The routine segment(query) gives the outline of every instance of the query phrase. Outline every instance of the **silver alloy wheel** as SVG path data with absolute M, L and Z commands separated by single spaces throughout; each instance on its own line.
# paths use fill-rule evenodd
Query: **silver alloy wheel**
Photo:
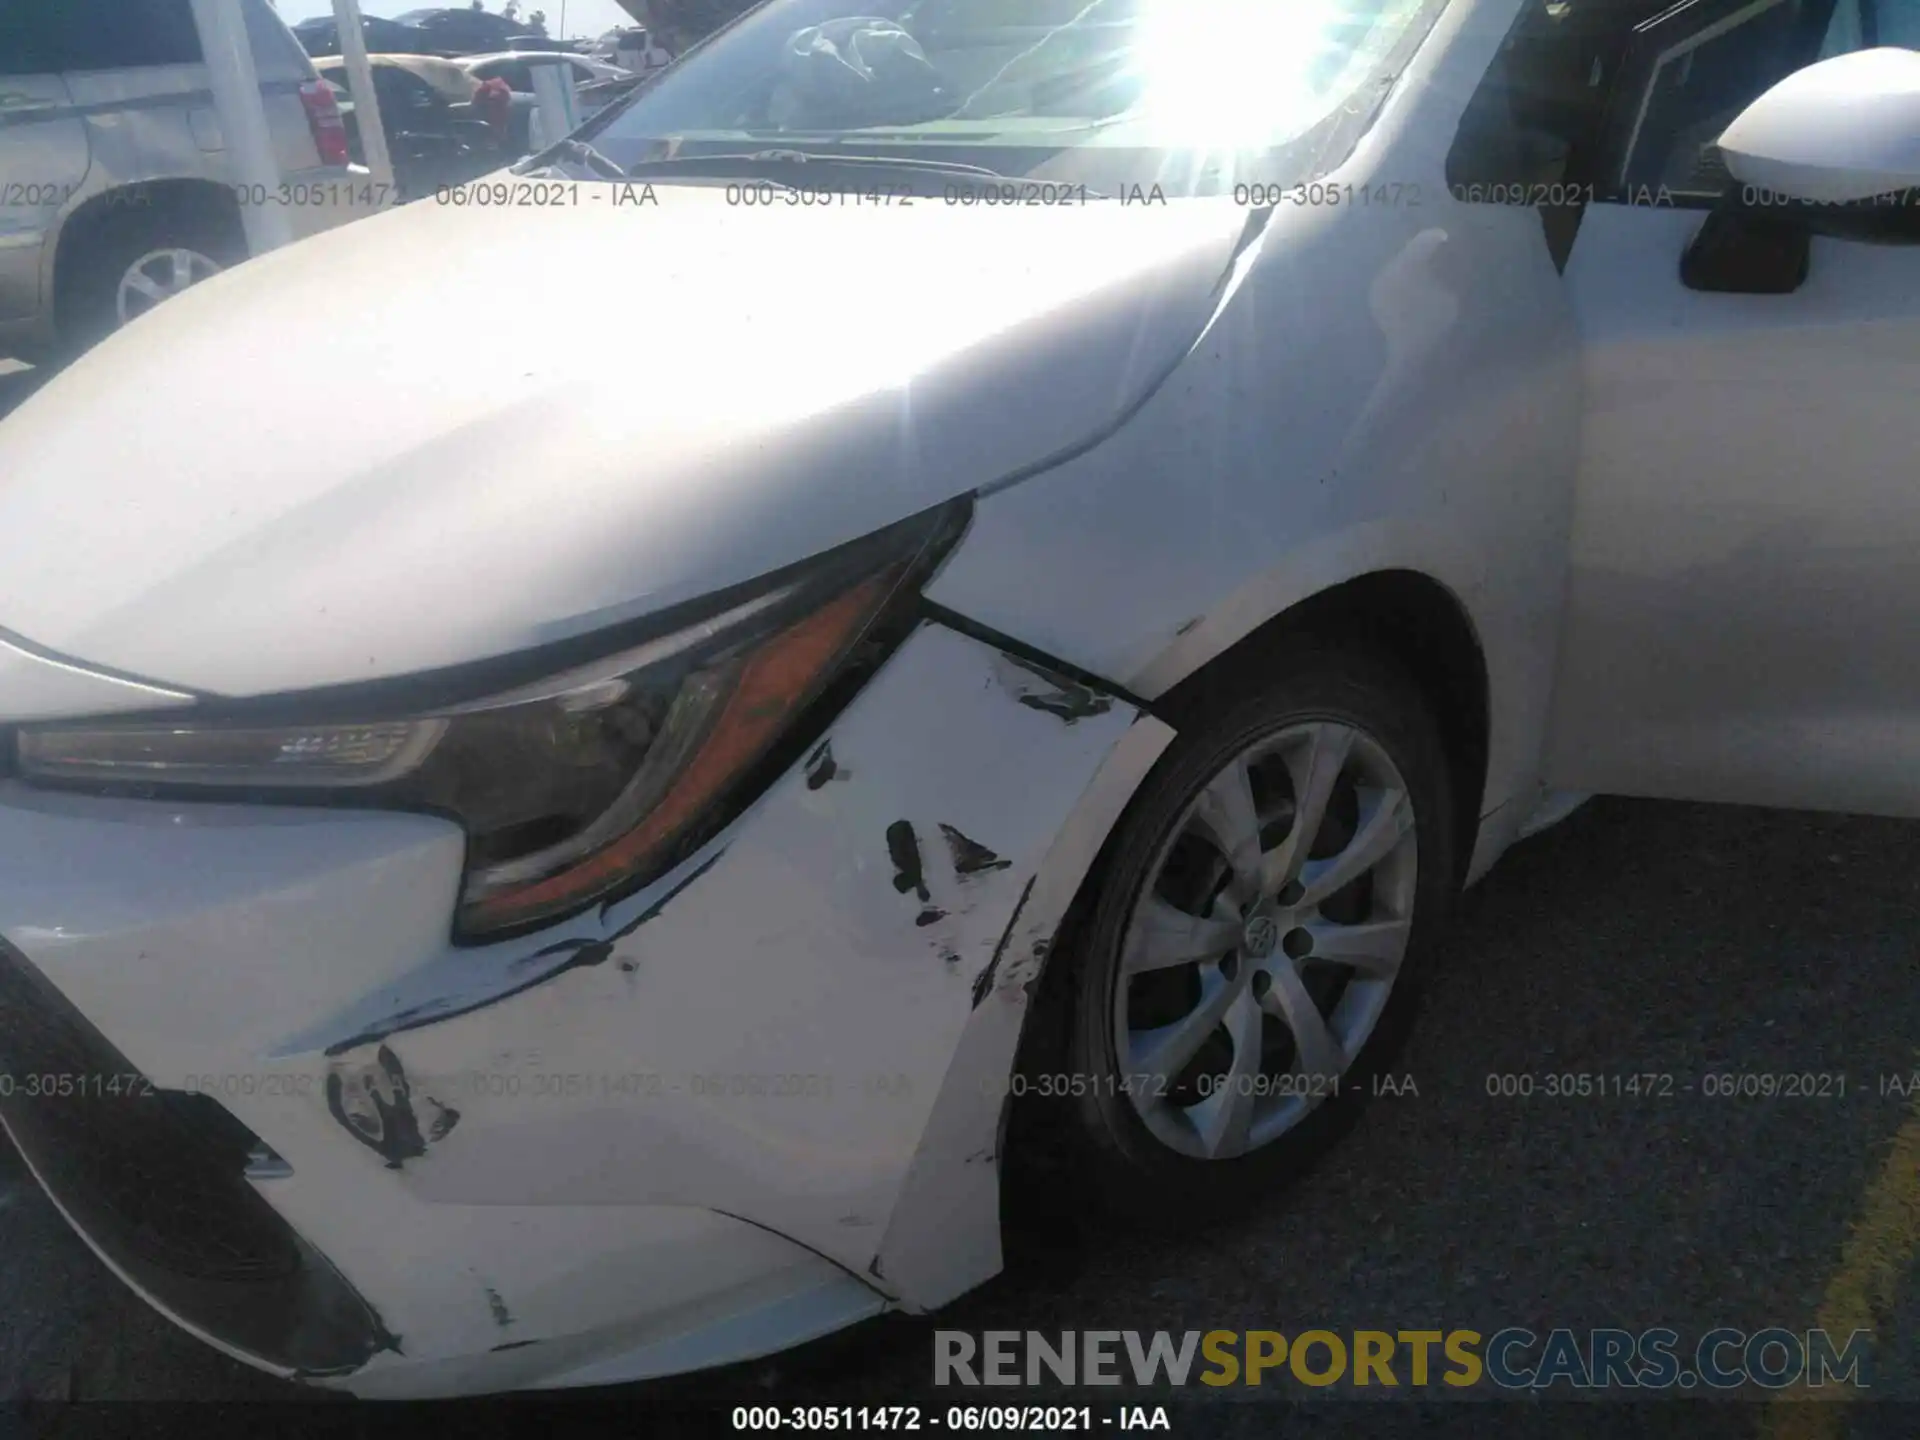
M 1411 795 L 1400 772 L 1378 742 L 1348 723 L 1324 720 L 1289 725 L 1244 750 L 1197 795 L 1160 849 L 1124 937 L 1114 1004 L 1116 1055 L 1132 1105 L 1155 1137 L 1179 1153 L 1202 1159 L 1227 1159 L 1272 1143 L 1333 1094 L 1381 1016 L 1405 955 L 1416 891 L 1418 849 Z
M 116 312 L 119 324 L 124 325 L 181 292 L 219 272 L 222 267 L 209 256 L 189 248 L 175 246 L 148 252 L 130 265 L 120 278 L 116 298 Z

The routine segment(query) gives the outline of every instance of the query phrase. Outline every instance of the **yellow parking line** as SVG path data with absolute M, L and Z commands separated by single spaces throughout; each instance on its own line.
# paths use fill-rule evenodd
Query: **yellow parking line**
M 1891 1312 L 1903 1278 L 1920 1249 L 1920 1095 L 1916 1097 L 1882 1167 L 1866 1193 L 1862 1207 L 1842 1247 L 1839 1264 L 1827 1287 L 1815 1321 L 1841 1347 L 1855 1330 L 1876 1330 L 1878 1320 Z M 1800 1386 L 1780 1393 L 1770 1405 L 1763 1430 L 1764 1440 L 1841 1440 L 1840 1410 L 1835 1405 L 1805 1403 L 1816 1398 L 1843 1401 L 1858 1393 L 1845 1386 L 1811 1389 Z

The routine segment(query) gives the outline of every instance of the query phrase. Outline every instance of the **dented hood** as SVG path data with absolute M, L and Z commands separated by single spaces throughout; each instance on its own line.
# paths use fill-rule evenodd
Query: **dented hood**
M 772 570 L 1059 455 L 1119 422 L 1189 349 L 1210 318 L 1247 216 L 1229 201 L 1005 209 L 942 205 L 745 208 L 722 186 L 580 186 L 577 204 L 474 209 L 423 202 L 261 258 L 171 302 L 61 374 L 0 427 L 0 630 L 77 662 L 212 695 L 254 695 L 390 677 L 519 651 L 601 628 Z

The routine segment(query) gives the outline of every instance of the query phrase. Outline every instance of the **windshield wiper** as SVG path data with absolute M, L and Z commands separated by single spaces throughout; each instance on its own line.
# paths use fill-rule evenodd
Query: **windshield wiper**
M 511 173 L 525 174 L 560 161 L 568 161 L 586 168 L 601 179 L 618 180 L 627 178 L 626 173 L 620 165 L 590 145 L 575 139 L 563 139 L 555 145 L 512 166 Z
M 736 176 L 774 180 L 781 170 L 843 167 L 873 171 L 888 171 L 938 175 L 981 185 L 1058 184 L 1061 189 L 1068 188 L 1064 182 L 1034 182 L 1023 177 L 1007 175 L 979 165 L 933 157 L 897 156 L 776 149 L 684 155 L 642 161 L 626 169 L 628 179 L 679 173 L 726 178 Z M 1109 198 L 1088 188 L 1084 193 L 1089 200 Z

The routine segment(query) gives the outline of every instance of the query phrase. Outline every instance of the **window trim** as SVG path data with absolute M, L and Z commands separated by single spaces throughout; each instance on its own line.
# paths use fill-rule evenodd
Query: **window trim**
M 1641 88 L 1639 107 L 1624 145 L 1620 149 L 1614 186 L 1619 189 L 1626 188 L 1626 175 L 1638 149 L 1662 74 L 1669 65 L 1690 56 L 1705 45 L 1767 11 L 1795 3 L 1797 0 L 1751 0 L 1744 7 L 1705 27 L 1656 56 Z M 1649 33 L 1665 17 L 1656 17 L 1637 28 L 1636 34 Z M 1628 72 L 1623 68 L 1622 79 Z
M 1632 203 L 1624 197 L 1629 190 L 1628 173 L 1640 147 L 1659 77 L 1675 58 L 1695 53 L 1700 47 L 1763 14 L 1795 0 L 1681 0 L 1633 27 L 1616 69 L 1592 171 L 1596 204 Z M 1803 32 L 1798 42 L 1804 53 L 1789 74 L 1817 61 L 1824 36 L 1830 28 L 1839 0 L 1804 0 L 1809 9 L 1801 18 Z M 1729 3 L 1733 8 L 1718 20 L 1708 21 L 1684 40 L 1663 46 L 1658 33 L 1695 11 L 1708 16 Z M 1672 196 L 1672 209 L 1711 210 L 1721 197 L 1685 193 Z

